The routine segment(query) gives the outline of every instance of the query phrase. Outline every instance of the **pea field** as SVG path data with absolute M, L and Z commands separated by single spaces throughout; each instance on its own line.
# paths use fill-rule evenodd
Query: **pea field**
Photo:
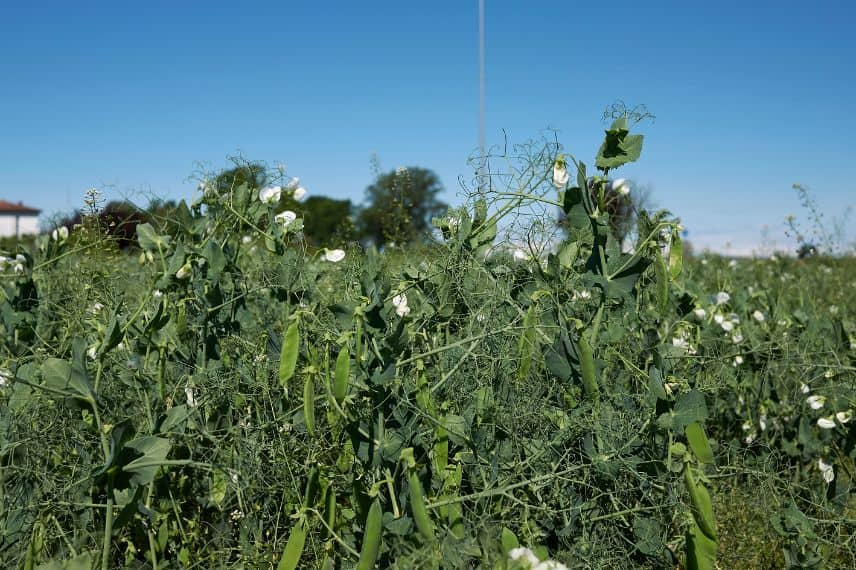
M 161 220 L 138 225 L 132 245 L 119 248 L 94 218 L 38 237 L 33 245 L 2 252 L 0 284 L 0 567 L 9 569 L 406 568 L 574 569 L 579 568 L 855 568 L 856 559 L 856 262 L 852 256 L 739 258 L 688 253 L 678 217 L 666 211 L 638 213 L 633 239 L 623 244 L 612 233 L 613 206 L 627 193 L 615 171 L 640 158 L 643 140 L 623 118 L 611 125 L 593 164 L 585 165 L 555 143 L 521 145 L 490 161 L 469 199 L 436 220 L 430 241 L 375 250 L 350 243 L 327 249 L 306 245 L 300 217 L 276 207 L 291 186 L 238 184 L 224 192 L 208 189 Z

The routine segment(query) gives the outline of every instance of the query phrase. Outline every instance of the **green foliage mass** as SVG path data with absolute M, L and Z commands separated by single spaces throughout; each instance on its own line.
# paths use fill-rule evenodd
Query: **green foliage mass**
M 734 557 L 749 542 L 772 551 L 752 559 L 801 567 L 852 567 L 856 561 L 852 539 L 856 515 L 852 490 L 856 455 L 856 325 L 853 259 L 767 260 L 683 259 L 677 222 L 667 211 L 641 215 L 634 249 L 623 252 L 598 201 L 607 178 L 588 178 L 584 163 L 575 161 L 576 177 L 547 196 L 533 186 L 487 196 L 434 221 L 444 238 L 418 249 L 308 252 L 300 220 L 282 223 L 283 202 L 261 200 L 253 170 L 209 187 L 197 203 L 176 205 L 169 229 L 157 219 L 137 226 L 138 256 L 105 245 L 102 233 L 56 239 L 41 235 L 34 251 L 3 254 L 0 301 L 0 565 L 10 568 L 524 568 L 519 552 L 578 568 L 711 568 Z M 501 239 L 500 223 L 531 201 L 561 208 L 571 228 L 552 249 L 523 258 Z M 601 151 L 612 170 L 635 156 L 635 141 L 619 131 Z M 554 151 L 526 162 L 534 185 L 553 177 Z M 738 496 L 751 507 L 741 511 L 722 498 Z
M 359 211 L 358 222 L 360 235 L 363 240 L 378 247 L 390 242 L 402 244 L 421 240 L 430 228 L 432 218 L 444 214 L 448 206 L 437 198 L 443 188 L 438 178 L 432 171 L 417 167 L 410 167 L 395 170 L 379 175 L 376 181 L 367 188 L 365 194 L 367 205 Z

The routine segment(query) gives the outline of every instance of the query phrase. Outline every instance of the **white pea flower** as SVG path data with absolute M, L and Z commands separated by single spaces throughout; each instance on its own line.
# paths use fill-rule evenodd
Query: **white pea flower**
M 293 193 L 293 197 L 294 199 L 299 201 L 300 200 L 305 196 L 307 192 L 305 188 L 301 187 L 297 187 L 294 191 Z
M 25 270 L 24 264 L 20 263 L 16 263 L 14 266 L 14 272 L 17 274 L 23 274 Z
M 94 315 L 100 313 L 104 306 L 101 302 L 96 302 L 89 308 L 88 312 Z
M 286 189 L 291 190 L 296 189 L 299 185 L 299 178 L 297 177 L 292 177 L 286 185 Z
M 548 560 L 539 563 L 532 568 L 532 570 L 568 570 L 567 566 L 557 561 L 553 560 Z
M 58 241 L 59 239 L 58 231 L 59 230 L 55 229 L 51 232 L 51 239 L 54 241 Z
M 296 220 L 297 216 L 295 212 L 289 210 L 285 210 L 275 216 L 275 221 L 276 221 L 286 227 Z
M 26 264 L 27 260 L 25 256 L 22 254 L 18 254 L 14 257 L 16 262 Z
M 835 371 L 830 368 L 825 371 L 824 376 L 825 378 L 830 379 L 834 377 L 835 375 Z
M 732 337 L 732 340 L 734 344 L 738 344 L 742 342 L 744 339 L 743 335 L 738 332 L 739 333 L 735 333 Z
M 827 429 L 832 429 L 836 427 L 835 422 L 831 419 L 822 417 L 817 420 L 817 424 L 820 428 Z
M 93 346 L 88 349 L 86 354 L 90 359 L 95 360 L 97 355 L 97 346 Z
M 190 386 L 185 386 L 184 390 L 186 398 L 187 406 L 192 408 L 197 406 L 199 404 L 195 398 L 193 390 Z
M 834 473 L 833 466 L 824 462 L 823 458 L 819 458 L 818 463 L 818 467 L 822 474 L 823 478 L 826 483 L 831 483 L 834 479 Z
M 181 280 L 185 279 L 190 276 L 191 272 L 191 264 L 188 262 L 183 265 L 176 273 L 175 275 L 177 279 Z
M 739 355 L 734 358 L 733 362 L 733 366 L 738 366 L 744 363 L 744 358 L 740 355 Z
M 751 445 L 755 439 L 756 435 L 753 433 L 748 435 L 744 438 L 744 442 L 748 445 Z
M 693 312 L 694 316 L 699 320 L 704 320 L 707 314 L 704 308 L 695 308 Z
M 825 396 L 819 395 L 813 395 L 808 397 L 806 401 L 812 409 L 816 410 L 821 409 L 824 405 L 826 400 Z
M 804 394 L 808 394 L 810 392 L 810 388 L 807 384 L 803 383 L 802 383 L 800 387 L 800 391 Z
M 714 322 L 721 325 L 725 320 L 724 316 L 721 314 L 716 313 L 713 318 Z
M 398 316 L 403 318 L 409 314 L 411 310 L 408 304 L 407 298 L 405 294 L 401 293 L 393 297 L 392 303 L 396 307 L 395 311 Z
M 326 250 L 325 248 L 325 252 L 324 256 L 326 260 L 335 263 L 340 261 L 344 259 L 345 255 L 345 251 L 341 249 Z
M 569 179 L 569 175 L 564 157 L 561 156 L 554 161 L 553 170 L 553 185 L 558 189 L 564 189 Z
M 152 293 L 153 298 L 155 299 L 159 299 L 163 297 L 163 293 L 161 290 L 157 289 L 155 289 Z
M 10 384 L 13 378 L 12 373 L 8 370 L 4 369 L 0 369 L 0 387 L 6 386 Z
M 725 304 L 729 302 L 731 297 L 727 292 L 721 291 L 714 296 L 714 300 L 716 305 L 721 305 Z
M 252 237 L 249 235 L 244 235 L 242 238 L 242 243 L 244 244 L 248 244 L 252 242 Z
M 743 431 L 748 431 L 752 429 L 752 425 L 750 421 L 749 420 L 745 420 L 741 426 Z
M 738 264 L 737 260 L 731 259 L 728 264 L 730 268 L 736 268 Z
M 734 328 L 734 324 L 732 321 L 728 320 L 723 320 L 720 324 L 721 328 L 726 332 L 731 332 Z
M 685 350 L 689 347 L 689 343 L 686 337 L 681 336 L 677 336 L 672 338 L 672 345 L 676 347 L 685 349 Z
M 524 547 L 518 547 L 510 550 L 508 555 L 510 560 L 522 563 L 528 563 L 530 567 L 534 567 L 541 563 L 540 561 L 533 551 Z
M 849 410 L 845 411 L 842 411 L 835 414 L 836 419 L 842 424 L 848 423 L 852 418 L 853 412 Z
M 515 249 L 512 254 L 514 260 L 520 261 L 524 261 L 529 259 L 529 254 L 528 254 L 524 251 L 521 249 Z
M 762 431 L 765 431 L 767 427 L 767 415 L 762 413 L 759 417 L 759 426 Z
M 752 314 L 753 320 L 754 318 L 757 322 L 762 323 L 765 321 L 765 317 L 764 313 L 759 310 L 755 310 Z
M 831 305 L 829 308 L 829 312 L 834 315 L 838 314 L 839 310 L 838 306 L 836 305 Z
M 577 299 L 581 299 L 586 300 L 591 298 L 591 292 L 587 290 L 582 290 L 580 291 L 574 291 L 572 298 L 572 299 L 576 300 Z
M 281 193 L 282 189 L 278 186 L 271 187 L 265 188 L 259 191 L 259 197 L 260 201 L 266 204 L 273 204 L 279 202 L 281 197 Z

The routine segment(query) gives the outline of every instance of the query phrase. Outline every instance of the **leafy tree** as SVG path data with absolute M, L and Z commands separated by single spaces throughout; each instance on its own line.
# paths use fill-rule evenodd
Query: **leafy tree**
M 377 180 L 366 189 L 366 206 L 358 214 L 358 229 L 360 240 L 382 246 L 390 242 L 403 243 L 418 241 L 429 232 L 431 217 L 442 215 L 446 211 L 448 206 L 437 198 L 443 188 L 437 175 L 430 170 L 418 167 L 408 167 L 395 170 L 378 176 Z
M 308 242 L 320 247 L 333 246 L 339 246 L 344 242 L 354 239 L 354 231 L 352 215 L 353 207 L 350 200 L 338 200 L 324 196 L 311 196 L 297 206 L 303 220 L 304 233 Z
M 255 189 L 262 188 L 265 184 L 268 178 L 267 169 L 263 164 L 244 161 L 245 162 L 238 162 L 242 159 L 232 159 L 237 163 L 235 167 L 220 172 L 214 179 L 212 185 L 218 194 L 224 194 L 229 192 L 241 185 L 246 183 L 250 189 Z

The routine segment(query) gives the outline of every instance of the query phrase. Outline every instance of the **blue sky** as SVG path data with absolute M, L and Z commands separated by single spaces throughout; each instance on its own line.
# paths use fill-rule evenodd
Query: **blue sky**
M 214 0 L 38 1 L 5 3 L 0 33 L 0 199 L 22 201 L 51 213 L 78 207 L 88 186 L 104 186 L 110 196 L 153 194 L 167 198 L 192 196 L 199 163 L 212 170 L 227 165 L 227 156 L 240 152 L 248 158 L 282 163 L 313 193 L 360 201 L 373 176 L 370 159 L 376 153 L 384 170 L 408 164 L 435 169 L 446 187 L 445 201 L 459 205 L 458 177 L 472 178 L 467 160 L 478 144 L 477 0 L 227 2 Z M 647 140 L 641 161 L 620 173 L 652 187 L 655 201 L 682 217 L 695 246 L 744 253 L 760 245 L 762 226 L 783 247 L 783 216 L 802 215 L 792 183 L 808 184 L 828 218 L 856 203 L 856 118 L 851 108 L 856 88 L 856 41 L 852 33 L 856 2 L 759 0 L 604 2 L 486 0 L 487 26 L 487 142 L 524 142 L 554 127 L 567 150 L 590 164 L 602 136 L 601 112 L 613 100 L 645 104 L 658 118 L 642 127 Z

